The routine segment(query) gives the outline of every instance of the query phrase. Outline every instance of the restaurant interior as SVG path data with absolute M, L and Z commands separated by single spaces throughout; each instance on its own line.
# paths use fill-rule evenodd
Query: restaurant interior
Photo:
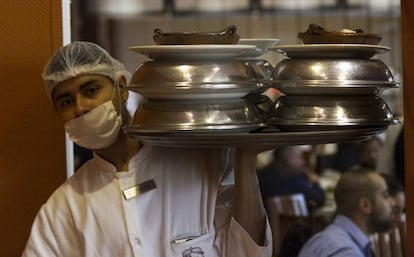
M 414 64 L 414 36 L 413 19 L 408 13 L 414 11 L 414 5 L 408 0 L 214 0 L 207 1 L 197 0 L 65 0 L 58 4 L 52 0 L 43 0 L 35 4 L 24 4 L 14 1 L 2 3 L 4 18 L 2 34 L 7 36 L 0 45 L 5 49 L 13 44 L 17 50 L 3 52 L 5 85 L 22 83 L 16 79 L 22 68 L 35 84 L 42 87 L 39 75 L 44 62 L 61 44 L 76 40 L 85 40 L 95 42 L 102 46 L 115 57 L 124 63 L 129 71 L 133 72 L 143 63 L 149 60 L 147 56 L 136 53 L 127 48 L 134 46 L 153 45 L 154 28 L 167 32 L 216 31 L 234 24 L 241 39 L 279 39 L 278 45 L 300 45 L 297 34 L 307 30 L 310 23 L 334 30 L 349 29 L 359 29 L 382 35 L 381 45 L 391 49 L 374 57 L 388 67 L 399 86 L 379 92 L 381 97 L 399 122 L 394 123 L 378 134 L 388 152 L 394 150 L 395 134 L 404 126 L 405 142 L 414 142 L 412 108 L 407 101 L 410 90 L 405 84 L 414 80 L 411 68 Z M 76 167 L 90 157 L 90 152 L 74 147 L 64 136 L 64 132 L 50 107 L 49 99 L 40 90 L 24 91 L 19 88 L 6 88 L 2 107 L 7 110 L 13 102 L 11 96 L 18 95 L 25 107 L 5 114 L 4 122 L 0 128 L 4 135 L 2 145 L 4 149 L 0 153 L 3 169 L 0 189 L 5 210 L 11 210 L 1 214 L 0 225 L 3 234 L 8 234 L 10 238 L 0 249 L 0 256 L 18 256 L 27 238 L 33 218 L 41 205 L 59 184 L 72 175 Z M 305 155 L 308 167 L 319 176 L 321 185 L 327 194 L 326 204 L 313 215 L 304 202 L 302 197 L 293 196 L 288 201 L 291 206 L 287 214 L 277 216 L 277 229 L 288 230 L 303 224 L 314 233 L 326 226 L 333 211 L 332 191 L 339 176 L 345 168 L 357 163 L 357 155 L 350 156 L 349 151 L 345 154 L 340 151 L 349 148 L 355 154 L 362 141 L 348 140 L 342 143 L 316 144 L 300 143 Z M 414 228 L 410 193 L 412 189 L 406 187 L 407 198 L 403 233 L 392 235 L 375 235 L 373 240 L 377 257 L 414 255 L 414 245 L 410 235 Z M 258 57 L 275 67 L 287 57 L 277 51 L 268 51 Z M 271 162 L 273 150 L 258 155 L 258 170 Z M 21 109 L 31 110 L 31 106 L 37 106 L 45 111 L 33 113 L 27 121 L 22 121 Z M 132 111 L 142 99 L 136 95 L 131 104 Z M 269 217 L 281 210 L 269 205 Z M 406 171 L 414 167 L 413 161 L 406 158 Z M 26 150 L 28 144 L 38 146 L 38 151 Z M 414 181 L 414 176 L 406 175 L 406 185 Z M 26 163 L 19 160 L 22 153 L 30 158 Z M 56 169 L 66 169 L 66 174 L 56 174 Z M 41 176 L 34 174 L 32 170 L 42 170 Z M 43 153 L 51 151 L 51 155 L 45 158 Z M 65 25 L 67 29 L 62 29 L 62 15 Z M 28 127 L 37 134 L 27 133 Z M 278 246 L 282 239 L 274 244 Z
M 189 0 L 127 1 L 97 1 L 72 1 L 72 39 L 92 41 L 102 45 L 124 63 L 132 73 L 143 63 L 149 60 L 147 56 L 135 53 L 127 48 L 134 46 L 153 45 L 154 28 L 158 28 L 165 32 L 189 32 L 216 31 L 235 24 L 241 38 L 272 39 L 279 39 L 278 45 L 299 45 L 298 33 L 306 31 L 311 23 L 334 30 L 360 28 L 367 32 L 382 34 L 381 45 L 390 47 L 391 51 L 374 56 L 389 67 L 395 81 L 401 82 L 402 71 L 401 50 L 400 2 L 396 0 L 369 1 L 365 0 L 301 0 L 289 1 L 267 0 L 237 0 L 207 1 Z M 302 146 L 308 167 L 319 176 L 320 184 L 326 192 L 326 203 L 317 210 L 308 212 L 304 198 L 293 196 L 286 205 L 294 209 L 285 213 L 278 198 L 279 210 L 276 203 L 267 200 L 267 210 L 280 215 L 269 214 L 273 220 L 278 219 L 279 224 L 274 230 L 281 231 L 286 239 L 289 235 L 289 231 L 303 225 L 303 230 L 297 236 L 304 237 L 311 227 L 312 234 L 326 226 L 335 210 L 333 195 L 335 184 L 341 173 L 359 163 L 358 153 L 361 143 L 357 140 L 353 142 L 308 145 L 305 141 Z M 388 129 L 377 135 L 384 144 L 378 159 L 384 160 L 377 167 L 384 173 L 395 173 L 389 155 L 395 146 L 396 136 L 401 129 L 403 118 L 403 83 L 399 83 L 399 87 L 391 88 L 381 91 L 380 95 L 401 123 L 390 125 Z M 376 256 L 405 256 L 405 236 L 395 234 L 372 237 L 376 250 Z M 281 250 L 286 257 L 286 245 L 292 248 L 299 247 L 274 233 L 274 256 L 281 256 Z M 266 60 L 274 67 L 288 56 L 272 51 L 268 51 L 256 58 Z M 273 150 L 258 155 L 258 170 L 271 163 Z M 75 148 L 74 157 L 78 162 L 75 167 L 86 161 L 84 149 Z M 299 209 L 294 208 L 295 204 L 299 204 Z

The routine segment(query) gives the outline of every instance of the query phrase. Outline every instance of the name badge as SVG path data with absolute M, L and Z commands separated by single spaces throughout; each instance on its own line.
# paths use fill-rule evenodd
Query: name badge
M 152 190 L 156 188 L 156 185 L 154 180 L 152 179 L 147 181 L 146 181 L 137 185 L 126 189 L 122 191 L 124 198 L 127 200 L 137 197 L 142 194 Z

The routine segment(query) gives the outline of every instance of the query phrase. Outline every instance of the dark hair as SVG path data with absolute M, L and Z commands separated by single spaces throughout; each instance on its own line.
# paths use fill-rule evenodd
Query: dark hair
M 376 136 L 372 136 L 370 137 L 366 140 L 360 142 L 359 146 L 360 152 L 364 151 L 365 150 L 364 148 L 370 143 L 374 141 L 379 142 L 377 143 L 381 146 L 383 146 L 383 142 L 380 137 Z
M 384 179 L 385 179 L 388 189 L 389 194 L 394 197 L 395 196 L 399 193 L 404 193 L 404 187 L 402 183 L 393 175 L 389 174 L 381 174 Z
M 284 147 L 279 147 L 274 149 L 273 156 L 274 160 L 282 160 L 284 159 L 298 147 L 299 146 L 282 146 Z
M 339 180 L 335 188 L 334 194 L 335 202 L 337 206 L 337 214 L 351 215 L 357 208 L 359 199 L 362 197 L 367 197 L 370 201 L 374 201 L 374 195 L 376 190 L 376 186 L 373 182 L 369 175 L 377 172 L 370 169 L 361 168 L 357 169 L 352 169 L 344 173 Z

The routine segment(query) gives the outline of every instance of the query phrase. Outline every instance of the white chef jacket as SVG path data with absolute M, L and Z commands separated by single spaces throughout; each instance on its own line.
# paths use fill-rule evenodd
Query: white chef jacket
M 34 222 L 29 240 L 22 257 L 50 257 L 54 256 L 75 257 L 191 257 L 195 256 L 214 257 L 250 257 L 271 256 L 271 231 L 267 221 L 265 246 L 257 245 L 231 215 L 231 208 L 233 193 L 232 168 L 233 151 L 229 149 L 199 149 L 144 146 L 130 162 L 128 171 L 117 172 L 114 166 L 96 155 L 55 191 L 46 203 L 41 208 Z M 158 187 L 126 201 L 122 194 L 123 190 L 152 179 Z

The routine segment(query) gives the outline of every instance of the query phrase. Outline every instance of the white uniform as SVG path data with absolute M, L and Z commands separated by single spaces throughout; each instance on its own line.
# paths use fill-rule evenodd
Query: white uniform
M 258 246 L 231 215 L 231 206 L 233 193 L 232 170 L 232 152 L 228 149 L 181 149 L 144 146 L 131 161 L 127 172 L 117 172 L 114 166 L 96 155 L 60 187 L 41 208 L 33 225 L 23 256 L 28 257 L 62 256 L 67 257 L 128 257 L 132 256 L 143 257 L 187 257 L 194 256 L 217 257 L 248 257 L 271 256 L 271 234 L 269 224 L 266 230 L 266 246 Z M 157 187 L 129 200 L 124 200 L 121 191 L 151 179 L 155 181 Z

